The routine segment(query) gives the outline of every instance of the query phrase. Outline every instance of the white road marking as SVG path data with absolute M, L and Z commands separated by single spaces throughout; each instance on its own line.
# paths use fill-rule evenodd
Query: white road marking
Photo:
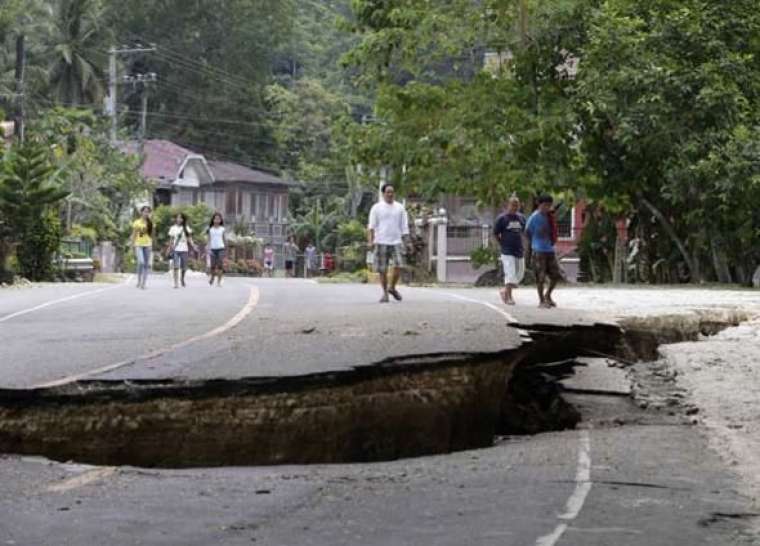
M 591 474 L 590 439 L 590 434 L 588 430 L 581 430 L 578 452 L 578 461 L 575 481 L 576 483 L 574 491 L 566 503 L 565 512 L 559 515 L 558 519 L 563 520 L 563 523 L 559 523 L 551 533 L 537 539 L 536 546 L 555 546 L 568 528 L 570 522 L 574 520 L 579 514 L 592 487 Z
M 57 380 L 36 385 L 33 388 L 47 388 L 56 387 L 90 377 L 113 371 L 128 366 L 143 362 L 148 361 L 196 342 L 220 335 L 232 329 L 245 319 L 253 310 L 258 302 L 260 293 L 258 287 L 252 286 L 250 292 L 248 302 L 237 314 L 224 324 L 203 334 L 189 338 L 169 346 L 138 357 L 134 359 L 127 360 L 78 374 L 73 375 Z
M 513 316 L 504 310 L 495 305 L 488 302 L 459 295 L 446 292 L 448 293 L 444 293 L 449 297 L 468 302 L 482 305 L 500 314 L 505 317 L 510 324 L 518 324 L 518 320 Z
M 118 469 L 114 467 L 104 467 L 88 471 L 74 477 L 55 483 L 45 489 L 49 492 L 65 492 L 79 488 L 114 475 Z
M 520 324 L 517 319 L 499 307 L 486 301 L 478 300 L 457 294 L 453 294 L 449 292 L 445 292 L 444 295 L 450 298 L 477 304 L 486 306 L 493 311 L 495 311 L 505 318 L 510 326 L 515 326 Z M 530 337 L 529 333 L 521 328 L 517 328 L 517 333 L 524 337 Z
M 129 283 L 131 276 L 126 279 L 124 283 L 109 287 L 91 291 L 84 292 L 70 296 L 50 301 L 34 307 L 23 310 L 1 317 L 0 318 L 0 323 L 5 322 L 14 318 L 38 311 L 51 306 L 56 305 L 84 297 L 92 296 L 104 292 L 120 288 Z

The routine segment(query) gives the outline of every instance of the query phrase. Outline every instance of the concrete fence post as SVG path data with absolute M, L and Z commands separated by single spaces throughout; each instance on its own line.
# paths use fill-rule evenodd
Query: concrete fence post
M 447 227 L 448 221 L 445 215 L 441 215 L 437 220 L 436 224 L 437 230 L 437 260 L 436 273 L 438 282 L 446 282 L 447 280 Z

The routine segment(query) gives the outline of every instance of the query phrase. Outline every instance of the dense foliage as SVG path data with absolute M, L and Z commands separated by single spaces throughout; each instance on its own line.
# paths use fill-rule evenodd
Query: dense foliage
M 760 11 L 753 0 L 718 3 L 705 0 L 442 0 L 214 0 L 145 2 L 136 0 L 9 0 L 0 4 L 0 108 L 11 116 L 21 103 L 13 77 L 16 38 L 25 35 L 28 59 L 23 98 L 32 135 L 52 146 L 64 189 L 72 192 L 60 216 L 66 230 L 96 230 L 98 238 L 124 234 L 120 218 L 143 189 L 131 174 L 137 167 L 108 145 L 101 103 L 107 88 L 109 49 L 149 49 L 117 54 L 120 139 L 137 138 L 142 98 L 148 97 L 147 137 L 169 139 L 206 155 L 270 169 L 302 182 L 290 196 L 292 224 L 301 243 L 311 239 L 323 248 L 358 244 L 357 237 L 346 237 L 364 217 L 380 172 L 387 172 L 403 192 L 435 198 L 442 192 L 476 196 L 481 204 L 495 205 L 514 192 L 527 199 L 539 192 L 551 192 L 569 203 L 582 198 L 589 206 L 587 235 L 580 247 L 594 279 L 618 278 L 622 266 L 635 281 L 711 280 L 747 282 L 760 257 L 760 111 Z M 125 83 L 122 77 L 156 72 L 155 83 Z M 622 223 L 627 224 L 631 243 L 615 239 Z
M 600 212 L 630 223 L 632 267 L 637 279 L 746 280 L 760 260 L 760 219 L 756 205 L 760 200 L 760 17 L 755 1 L 741 0 L 726 5 L 702 0 L 641 1 L 636 0 L 474 1 L 422 2 L 354 0 L 355 30 L 362 40 L 344 60 L 360 72 L 360 80 L 377 90 L 376 124 L 353 131 L 352 142 L 357 161 L 377 167 L 391 166 L 394 181 L 410 190 L 434 195 L 441 191 L 475 194 L 485 204 L 497 204 L 514 191 L 529 197 L 542 190 L 586 199 L 594 221 Z M 608 251 L 599 239 L 582 247 Z M 615 238 L 615 228 L 603 232 Z M 596 267 L 606 263 L 594 256 Z

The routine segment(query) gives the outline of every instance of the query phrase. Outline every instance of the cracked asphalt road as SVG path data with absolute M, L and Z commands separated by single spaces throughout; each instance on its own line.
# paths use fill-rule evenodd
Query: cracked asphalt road
M 685 426 L 667 415 L 642 412 L 626 399 L 585 397 L 578 404 L 587 408 L 589 480 L 580 480 L 582 432 L 573 431 L 499 440 L 493 448 L 375 464 L 291 467 L 149 470 L 124 467 L 113 471 L 10 455 L 0 456 L 0 544 L 37 545 L 127 544 L 408 545 L 719 545 L 760 543 L 742 525 L 753 511 L 750 502 L 739 494 L 737 480 L 708 446 L 700 427 Z M 92 376 L 99 379 L 183 377 L 196 378 L 266 376 L 338 370 L 411 354 L 489 352 L 512 349 L 525 341 L 518 330 L 507 326 L 508 318 L 478 301 L 497 305 L 495 292 L 407 288 L 403 304 L 378 305 L 376 287 L 353 285 L 321 285 L 295 280 L 230 279 L 222 289 L 207 287 L 201 277 L 193 277 L 188 290 L 172 290 L 163 279 L 154 279 L 144 293 L 130 286 L 58 285 L 0 292 L 0 384 L 4 388 L 24 388 L 96 370 L 113 363 L 127 362 L 117 370 Z M 550 314 L 529 305 L 506 310 L 522 323 L 589 324 L 605 318 L 564 308 Z M 237 326 L 172 350 L 167 349 L 226 325 L 249 302 L 252 288 L 258 292 L 257 303 Z M 563 518 L 575 496 L 591 484 L 575 518 Z M 567 526 L 556 540 L 550 535 L 562 525 Z

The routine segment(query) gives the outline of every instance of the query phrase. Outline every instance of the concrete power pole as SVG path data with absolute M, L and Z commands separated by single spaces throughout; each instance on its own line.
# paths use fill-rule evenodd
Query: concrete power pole
M 157 73 L 149 73 L 147 74 L 138 74 L 134 76 L 124 76 L 124 82 L 136 86 L 137 84 L 141 84 L 141 112 L 140 121 L 139 138 L 142 142 L 145 138 L 147 133 L 147 113 L 149 86 L 157 81 Z
M 25 35 L 22 34 L 17 37 L 16 44 L 16 59 L 15 74 L 16 96 L 15 132 L 19 142 L 23 143 L 25 130 L 24 123 L 25 112 L 24 79 L 26 59 L 25 56 Z
M 109 93 L 107 105 L 107 112 L 111 118 L 111 142 L 115 143 L 117 139 L 118 122 L 116 109 L 117 99 L 117 80 L 116 82 L 117 72 L 116 57 L 117 51 L 114 47 L 109 50 Z
M 118 135 L 118 105 L 117 94 L 118 86 L 117 63 L 117 55 L 127 55 L 139 53 L 147 53 L 156 51 L 156 47 L 137 47 L 133 48 L 123 47 L 119 49 L 112 47 L 109 51 L 109 95 L 107 103 L 107 112 L 111 118 L 111 142 L 116 143 Z

